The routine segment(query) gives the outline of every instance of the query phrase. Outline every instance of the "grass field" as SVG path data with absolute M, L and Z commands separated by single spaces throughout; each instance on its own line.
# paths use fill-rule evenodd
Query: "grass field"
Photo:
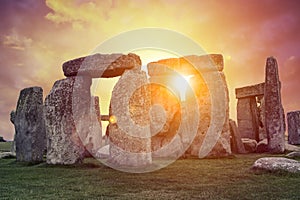
M 11 148 L 12 142 L 0 142 L 0 152 L 6 152 L 11 150 Z
M 26 165 L 15 162 L 15 159 L 4 159 L 0 160 L 0 175 L 1 179 L 0 188 L 0 199 L 300 199 L 300 174 L 292 174 L 280 172 L 276 173 L 259 172 L 250 170 L 250 167 L 257 158 L 270 155 L 249 154 L 251 155 L 237 155 L 232 158 L 218 159 L 181 159 L 163 169 L 154 172 L 142 174 L 132 174 L 117 171 L 103 165 L 96 160 L 92 159 L 86 159 L 84 163 L 76 166 L 50 166 L 44 163 L 37 165 Z

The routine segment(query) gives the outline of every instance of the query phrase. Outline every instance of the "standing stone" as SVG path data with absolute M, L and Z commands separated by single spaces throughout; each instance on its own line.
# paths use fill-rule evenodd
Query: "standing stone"
M 88 135 L 90 122 L 90 102 L 91 98 L 90 94 L 91 78 L 82 76 L 75 77 L 68 77 L 68 78 L 56 81 L 53 87 L 45 100 L 45 115 L 46 121 L 47 143 L 47 164 L 74 164 L 82 161 L 84 156 L 85 149 L 83 143 Z
M 247 98 L 242 98 L 238 99 L 237 109 L 237 113 L 238 127 L 242 138 L 249 138 L 254 139 L 258 141 L 259 134 L 258 115 L 257 110 L 256 101 L 255 97 L 249 97 Z
M 235 121 L 234 121 L 230 119 L 229 122 L 229 124 L 231 132 L 232 144 L 231 142 L 232 151 L 236 153 L 242 153 L 240 154 L 246 153 L 241 137 L 238 129 L 236 125 Z
M 265 93 L 264 91 L 265 99 L 265 121 L 266 131 L 268 138 L 268 146 L 269 152 L 274 153 L 284 153 L 284 141 L 285 143 L 284 134 L 285 130 L 284 113 L 281 101 L 281 87 L 279 79 L 278 68 L 276 59 L 272 57 L 269 57 L 266 62 L 265 87 Z
M 17 105 L 14 120 L 11 120 L 14 122 L 15 130 L 16 155 L 17 161 L 26 162 L 43 162 L 43 155 L 46 144 L 45 143 L 45 125 L 43 115 L 43 92 L 42 88 L 38 87 L 29 87 L 31 88 L 26 88 L 21 91 Z
M 15 136 L 14 134 L 14 139 L 11 146 L 11 152 L 14 154 L 16 154 L 16 147 Z M 10 120 L 13 125 L 15 120 L 15 115 L 16 113 L 13 109 L 10 113 Z
M 172 58 L 149 63 L 147 66 L 149 75 L 153 78 L 159 76 L 163 79 L 169 76 L 173 76 L 175 71 L 183 75 L 188 75 L 192 76 L 188 84 L 190 88 L 186 93 L 186 102 L 180 102 L 181 106 L 186 108 L 180 110 L 187 110 L 187 116 L 188 120 L 183 120 L 184 126 L 180 126 L 179 131 L 174 130 L 179 133 L 183 130 L 187 129 L 180 134 L 184 150 L 187 143 L 190 144 L 190 148 L 186 152 L 186 154 L 200 157 L 198 158 L 211 157 L 223 157 L 231 154 L 230 142 L 229 119 L 229 102 L 228 91 L 225 76 L 223 72 L 223 59 L 222 55 L 214 54 L 209 55 L 197 56 L 187 56 L 179 58 Z M 163 103 L 163 107 L 167 108 L 169 103 Z M 165 85 L 169 86 L 172 84 L 172 80 Z M 169 114 L 168 109 L 166 109 L 167 119 Z
M 12 124 L 14 124 L 16 112 L 13 110 L 10 112 L 10 120 Z
M 176 134 L 180 125 L 182 125 L 181 121 L 181 117 L 180 102 L 176 95 L 176 91 L 172 90 L 171 88 L 167 88 L 168 85 L 172 80 L 170 76 L 152 76 L 150 79 L 151 84 L 150 88 L 151 98 L 151 123 L 150 127 L 151 133 L 151 148 L 153 157 L 162 157 L 177 158 L 183 154 L 183 146 L 180 138 Z
M 149 113 L 150 105 L 150 98 L 149 91 L 146 86 L 148 82 L 146 73 L 137 69 L 135 70 L 126 70 L 113 89 L 110 107 L 110 118 L 111 118 L 109 127 L 110 153 L 109 163 L 114 167 L 126 166 L 129 167 L 139 167 L 151 164 L 152 163 L 151 152 L 151 141 Z
M 91 107 L 90 105 L 91 110 L 91 114 L 89 131 L 87 136 L 84 141 L 84 145 L 87 151 L 87 155 L 90 156 L 92 155 L 95 156 L 102 146 L 102 129 L 101 118 L 99 102 L 99 97 L 95 96 L 92 96 Z
M 258 113 L 258 117 L 259 133 L 259 141 L 266 139 L 267 139 L 267 136 L 265 128 L 265 110 L 264 95 L 259 95 L 261 96 L 257 96 L 257 101 L 258 105 L 257 109 Z
M 299 145 L 300 143 L 300 111 L 294 111 L 296 112 L 291 112 L 287 113 L 288 129 L 288 143 L 294 145 Z

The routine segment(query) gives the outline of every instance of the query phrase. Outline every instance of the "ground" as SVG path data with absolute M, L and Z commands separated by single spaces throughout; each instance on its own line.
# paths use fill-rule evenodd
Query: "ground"
M 265 156 L 271 156 L 264 154 L 249 154 L 247 155 L 236 155 L 230 158 L 218 159 L 179 159 L 174 163 L 163 169 L 151 173 L 139 174 L 132 174 L 117 171 L 103 165 L 96 160 L 92 159 L 86 159 L 84 163 L 76 166 L 50 166 L 44 163 L 36 165 L 28 165 L 16 163 L 14 159 L 4 159 L 0 160 L 0 199 L 300 199 L 300 193 L 299 187 L 300 183 L 300 174 L 293 174 L 280 172 L 276 173 L 261 172 L 249 170 L 256 159 Z

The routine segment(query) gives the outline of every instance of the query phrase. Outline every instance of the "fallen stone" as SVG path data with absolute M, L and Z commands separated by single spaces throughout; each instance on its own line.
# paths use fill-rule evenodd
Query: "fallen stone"
M 292 112 L 288 112 L 287 114 L 288 130 L 288 143 L 294 145 L 300 144 L 300 111 L 296 111 Z
M 300 171 L 300 162 L 295 160 L 285 158 L 281 157 L 264 157 L 266 158 L 261 158 L 255 161 L 255 162 L 252 167 L 252 169 L 257 170 L 264 170 L 268 171 L 273 172 L 281 170 L 293 173 L 299 173 Z
M 236 88 L 235 90 L 236 98 L 238 99 L 243 98 L 254 97 L 262 95 L 264 95 L 264 88 L 265 84 L 264 83 L 260 83 L 260 84 L 253 85 L 240 88 Z
M 0 152 L 0 159 L 12 158 L 16 158 L 16 154 L 11 152 Z
M 257 141 L 249 138 L 242 138 L 242 141 L 244 145 L 245 150 L 249 153 L 253 153 L 256 152 L 257 145 Z
M 26 88 L 21 91 L 18 101 L 14 119 L 15 133 L 16 157 L 17 161 L 24 162 L 29 162 L 34 163 L 43 161 L 43 155 L 46 145 L 46 138 L 45 125 L 43 111 L 43 92 L 42 88 L 38 87 L 29 87 L 31 88 Z
M 289 144 L 287 143 L 289 142 L 285 142 L 285 150 L 287 151 L 291 151 L 289 152 L 294 151 L 300 151 L 300 147 L 298 146 L 293 145 Z
M 47 139 L 47 164 L 63 164 L 65 165 L 78 163 L 82 161 L 84 157 L 85 148 L 83 143 L 89 131 L 90 119 L 90 99 L 91 101 L 90 91 L 91 79 L 87 77 L 71 77 L 56 81 L 45 100 L 45 106 L 44 108 L 45 112 Z
M 285 140 L 284 136 L 285 128 L 284 113 L 281 101 L 281 88 L 279 78 L 277 62 L 275 58 L 269 57 L 266 62 L 265 87 L 264 98 L 265 96 L 265 123 L 266 131 L 268 138 L 268 144 L 269 152 L 274 153 L 284 153 L 284 146 Z
M 149 111 L 150 107 L 150 95 L 149 91 L 146 87 L 148 83 L 147 77 L 145 72 L 138 70 L 126 70 L 114 87 L 112 95 L 109 114 L 111 117 L 109 128 L 110 150 L 110 156 L 108 160 L 109 164 L 114 168 L 123 167 L 142 167 L 152 163 L 151 152 L 151 140 Z
M 264 140 L 259 141 L 257 145 L 256 152 L 259 153 L 263 153 L 268 152 L 268 140 L 266 139 L 262 139 Z
M 300 158 L 300 151 L 293 151 L 295 152 L 291 152 L 286 155 L 286 157 L 293 158 Z
M 240 133 L 236 125 L 235 121 L 234 121 L 230 119 L 229 122 L 230 129 L 231 133 L 232 143 L 230 144 L 232 144 L 231 148 L 234 153 L 242 153 L 240 154 L 246 153 L 246 151 L 244 147 L 244 145 L 242 141 Z
M 96 54 L 89 56 L 83 57 L 68 61 L 63 64 L 63 68 L 64 74 L 67 77 L 80 75 L 81 76 L 88 76 L 92 78 L 109 78 L 119 76 L 123 74 L 126 69 L 130 69 L 135 68 L 140 69 L 141 65 L 141 59 L 136 55 L 131 53 L 127 55 L 119 54 Z
M 97 155 L 96 153 L 96 158 L 103 159 L 109 158 L 110 154 L 109 148 L 110 149 L 109 145 L 106 145 L 104 146 L 98 150 Z

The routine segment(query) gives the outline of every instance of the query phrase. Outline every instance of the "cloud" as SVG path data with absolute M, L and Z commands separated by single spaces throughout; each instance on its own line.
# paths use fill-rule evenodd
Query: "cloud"
M 7 47 L 10 48 L 17 50 L 25 50 L 25 49 L 30 47 L 32 42 L 32 39 L 24 36 L 20 36 L 15 30 L 12 30 L 12 33 L 9 35 L 4 35 L 2 39 L 2 45 Z
M 21 88 L 37 85 L 42 86 L 47 95 L 55 80 L 63 78 L 61 66 L 64 61 L 89 54 L 95 47 L 108 38 L 125 31 L 146 27 L 158 27 L 167 28 L 185 34 L 194 40 L 210 53 L 221 53 L 232 58 L 225 61 L 225 71 L 231 97 L 231 114 L 234 119 L 235 112 L 235 103 L 234 88 L 258 83 L 264 81 L 264 70 L 266 58 L 272 55 L 278 60 L 282 85 L 283 102 L 287 108 L 295 109 L 300 98 L 297 92 L 299 62 L 300 29 L 298 25 L 300 20 L 299 1 L 295 0 L 284 1 L 278 0 L 273 1 L 263 0 L 244 1 L 226 0 L 201 1 L 195 0 L 188 1 L 180 0 L 91 0 L 55 0 L 37 1 L 33 0 L 21 1 L 2 0 L 0 6 L 0 16 L 2 20 L 0 24 L 0 93 L 5 95 L 0 96 L 0 112 L 1 128 L 8 138 L 14 133 L 8 120 L 10 110 L 14 108 Z

